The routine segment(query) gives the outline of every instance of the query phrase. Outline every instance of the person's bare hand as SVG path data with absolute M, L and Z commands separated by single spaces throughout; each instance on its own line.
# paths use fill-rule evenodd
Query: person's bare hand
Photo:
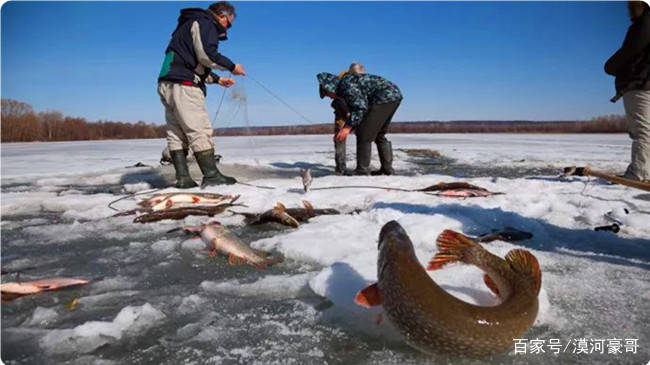
M 236 75 L 245 76 L 246 74 L 246 73 L 242 64 L 236 64 L 234 69 L 232 71 L 233 74 Z
M 233 78 L 227 77 L 220 77 L 218 83 L 220 85 L 227 88 L 230 87 L 235 84 L 235 80 Z
M 341 142 L 345 141 L 347 137 L 351 131 L 351 127 L 347 126 L 345 127 L 344 127 L 339 131 L 335 137 L 336 140 Z

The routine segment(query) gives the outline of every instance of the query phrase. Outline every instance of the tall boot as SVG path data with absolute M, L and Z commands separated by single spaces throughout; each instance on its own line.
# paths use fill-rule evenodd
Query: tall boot
M 335 141 L 335 165 L 336 163 L 335 171 L 337 175 L 346 175 L 346 142 Z
M 371 152 L 372 146 L 370 142 L 361 142 L 357 141 L 357 157 L 356 155 L 357 162 L 357 166 L 355 172 L 354 170 L 355 175 L 370 175 L 370 166 Z
M 381 166 L 380 170 L 374 171 L 373 170 L 372 175 L 393 175 L 394 171 L 392 167 L 393 158 L 392 143 L 389 141 L 385 141 L 385 142 L 377 144 L 379 158 L 380 160 Z
M 193 188 L 198 186 L 195 181 L 193 181 L 189 173 L 189 169 L 188 167 L 186 158 L 187 150 L 174 150 L 169 152 L 175 169 L 176 175 L 176 182 L 175 187 L 181 189 Z
M 196 160 L 203 174 L 203 178 L 201 186 L 203 188 L 207 186 L 230 184 L 234 184 L 238 181 L 234 178 L 223 175 L 218 169 L 216 165 L 216 160 L 214 154 L 214 149 L 210 149 L 194 153 Z

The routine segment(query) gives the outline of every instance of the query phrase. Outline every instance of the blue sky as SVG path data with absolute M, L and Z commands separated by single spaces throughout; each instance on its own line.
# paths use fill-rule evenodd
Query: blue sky
M 330 122 L 332 114 L 329 103 L 319 98 L 315 74 L 324 71 L 338 73 L 355 60 L 365 64 L 368 72 L 384 76 L 400 86 L 405 98 L 394 120 L 462 120 L 525 119 L 529 120 L 580 119 L 623 111 L 621 103 L 613 104 L 607 100 L 613 95 L 613 79 L 603 73 L 603 63 L 619 47 L 629 23 L 624 2 L 398 2 L 234 2 L 238 16 L 226 42 L 220 43 L 220 51 L 234 61 L 243 64 L 251 76 L 260 81 L 313 121 Z M 156 90 L 156 80 L 168 41 L 181 8 L 209 6 L 210 2 L 8 2 L 3 5 L 1 16 L 1 97 L 27 101 L 38 111 L 52 109 L 93 120 L 102 119 L 164 123 L 164 114 Z M 251 80 L 237 77 L 239 91 L 246 92 L 249 123 L 255 126 L 305 123 Z M 244 125 L 247 119 L 243 109 L 237 109 L 237 102 L 227 96 L 216 123 L 218 127 Z M 208 108 L 212 117 L 222 95 L 222 87 L 210 86 L 208 90 Z

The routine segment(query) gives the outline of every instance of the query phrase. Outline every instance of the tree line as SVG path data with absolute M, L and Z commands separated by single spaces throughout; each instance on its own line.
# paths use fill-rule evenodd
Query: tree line
M 9 99 L 1 99 L 1 117 L 0 130 L 2 142 L 62 141 L 88 140 L 162 138 L 166 135 L 164 125 L 157 125 L 140 121 L 136 123 L 130 123 L 110 121 L 103 121 L 89 122 L 84 118 L 64 116 L 61 112 L 55 111 L 35 112 L 31 105 L 20 101 Z
M 134 123 L 103 121 L 90 122 L 83 118 L 65 116 L 60 112 L 55 111 L 35 112 L 31 105 L 20 101 L 9 99 L 2 99 L 0 130 L 2 142 L 61 141 L 114 139 L 132 139 L 165 138 L 165 125 L 158 125 L 141 121 Z M 588 121 L 463 121 L 443 122 L 435 121 L 393 122 L 390 127 L 390 133 L 621 133 L 625 131 L 625 117 L 621 115 L 598 116 Z M 214 135 L 221 136 L 266 135 L 334 134 L 333 123 L 325 123 L 310 125 L 293 125 L 262 127 L 237 127 L 216 129 Z
M 429 121 L 403 122 L 392 122 L 389 128 L 389 133 L 620 133 L 625 132 L 626 121 L 623 115 L 607 115 L 596 117 L 588 121 L 453 121 L 449 122 Z M 217 129 L 215 135 L 224 136 L 257 135 L 290 135 L 313 134 L 334 134 L 334 123 L 326 124 L 302 125 L 271 126 L 267 127 L 236 127 Z

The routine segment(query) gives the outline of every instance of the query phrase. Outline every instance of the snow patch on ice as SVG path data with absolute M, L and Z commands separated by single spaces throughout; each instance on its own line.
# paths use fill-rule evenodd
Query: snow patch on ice
M 146 182 L 142 182 L 138 183 L 130 184 L 125 184 L 123 185 L 124 189 L 127 193 L 136 193 L 141 191 L 148 190 L 152 188 L 150 184 Z
M 239 280 L 232 280 L 221 282 L 203 281 L 199 286 L 207 292 L 212 293 L 231 295 L 246 297 L 258 297 L 262 296 L 274 300 L 294 298 L 306 294 L 305 290 L 309 291 L 308 286 L 309 280 L 314 276 L 314 272 L 295 275 L 268 275 L 252 283 L 244 283 Z
M 26 325 L 31 326 L 42 326 L 47 325 L 55 321 L 58 317 L 58 313 L 54 309 L 41 307 L 40 306 L 35 308 L 31 318 L 26 322 Z
M 52 330 L 39 341 L 42 348 L 48 352 L 58 354 L 71 352 L 88 353 L 104 345 L 118 341 L 124 337 L 140 335 L 158 324 L 166 317 L 164 313 L 153 307 L 148 302 L 141 306 L 128 306 L 123 308 L 111 322 L 103 321 L 90 321 L 70 329 L 62 329 Z

